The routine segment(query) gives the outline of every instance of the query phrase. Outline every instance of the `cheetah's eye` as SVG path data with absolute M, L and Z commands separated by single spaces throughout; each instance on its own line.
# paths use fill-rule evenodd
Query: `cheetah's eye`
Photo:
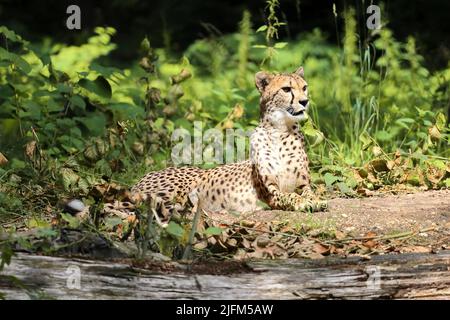
M 303 91 L 306 91 L 308 87 L 307 86 L 306 84 L 303 88 Z
M 290 92 L 291 91 L 291 87 L 282 87 L 282 90 L 285 92 Z

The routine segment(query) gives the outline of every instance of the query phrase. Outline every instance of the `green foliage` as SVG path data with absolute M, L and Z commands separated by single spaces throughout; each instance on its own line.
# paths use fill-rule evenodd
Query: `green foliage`
M 4 236 L 4 232 L 1 228 L 0 231 L 0 272 L 2 271 L 5 265 L 9 265 L 11 261 L 11 259 L 14 253 L 13 252 L 13 248 L 12 241 L 10 241 L 8 237 L 6 240 Z
M 267 0 L 266 10 L 267 14 L 267 23 L 258 28 L 256 31 L 257 32 L 265 33 L 265 40 L 266 44 L 259 44 L 252 47 L 260 49 L 265 49 L 265 56 L 261 63 L 263 66 L 267 61 L 270 67 L 271 63 L 277 53 L 277 49 L 282 49 L 289 43 L 285 42 L 274 42 L 274 40 L 278 39 L 278 29 L 287 24 L 284 22 L 280 22 L 277 16 L 276 11 L 280 4 L 278 0 Z

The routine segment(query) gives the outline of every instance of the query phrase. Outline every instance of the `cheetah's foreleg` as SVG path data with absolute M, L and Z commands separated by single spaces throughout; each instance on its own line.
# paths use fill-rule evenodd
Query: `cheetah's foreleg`
M 289 211 L 303 211 L 310 212 L 321 211 L 326 208 L 326 202 L 320 200 L 314 199 L 312 191 L 305 190 L 305 193 L 301 195 L 297 193 L 286 193 L 280 191 L 273 185 L 268 188 L 271 195 L 271 206 L 276 209 L 279 209 Z

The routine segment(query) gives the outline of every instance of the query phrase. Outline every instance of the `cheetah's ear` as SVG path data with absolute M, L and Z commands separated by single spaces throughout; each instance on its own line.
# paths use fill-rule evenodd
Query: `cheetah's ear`
M 272 78 L 272 75 L 266 72 L 262 71 L 258 72 L 257 72 L 255 76 L 255 82 L 256 86 L 260 93 L 262 93 L 265 89 L 266 87 L 269 83 Z
M 298 75 L 303 78 L 304 76 L 304 70 L 302 66 L 298 68 L 294 73 Z

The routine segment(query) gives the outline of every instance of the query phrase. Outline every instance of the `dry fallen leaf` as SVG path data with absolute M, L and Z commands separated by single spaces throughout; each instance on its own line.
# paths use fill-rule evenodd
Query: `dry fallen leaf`
M 230 248 L 235 248 L 237 245 L 237 240 L 233 238 L 229 238 L 226 243 L 226 245 Z
M 328 255 L 330 252 L 330 248 L 319 243 L 315 243 L 313 247 L 314 252 L 318 253 L 322 255 Z
M 252 228 L 255 226 L 255 221 L 246 220 L 242 220 L 240 223 L 243 227 Z
M 363 188 L 361 187 L 357 189 L 357 193 L 359 194 L 367 197 L 372 196 L 375 194 L 374 192 L 366 188 Z
M 376 237 L 376 233 L 371 231 L 369 232 L 364 236 L 367 238 L 374 238 Z
M 372 248 L 373 248 L 377 245 L 377 241 L 372 240 L 368 240 L 368 241 L 363 242 L 363 246 L 364 246 L 371 249 Z
M 346 238 L 346 237 L 345 233 L 342 232 L 338 230 L 335 231 L 335 236 L 337 240 L 341 240 L 345 238 Z
M 244 112 L 244 108 L 238 103 L 234 106 L 233 112 L 232 110 L 232 117 L 236 119 L 237 119 L 242 117 Z
M 403 253 L 428 253 L 432 250 L 428 247 L 422 246 L 408 246 L 401 249 L 402 254 Z
M 263 248 L 267 246 L 270 242 L 270 239 L 268 237 L 264 236 L 261 236 L 256 239 L 256 245 L 259 247 Z
M 251 248 L 251 244 L 250 241 L 249 241 L 245 238 L 243 238 L 242 243 L 243 247 L 247 249 L 250 249 Z
M 208 241 L 206 240 L 204 240 L 199 242 L 195 244 L 194 243 L 194 248 L 198 250 L 202 250 L 207 248 L 208 246 Z
M 8 164 L 8 159 L 0 152 L 0 166 L 5 165 L 7 162 Z
M 37 144 L 35 140 L 28 142 L 25 147 L 25 153 L 27 157 L 31 160 L 35 157 L 34 156 L 36 150 L 36 146 Z
M 136 215 L 132 214 L 134 215 L 130 215 L 125 219 L 127 220 L 129 224 L 134 224 L 132 223 L 136 222 Z
M 362 242 L 362 245 L 370 249 L 374 247 L 378 244 L 376 240 L 370 239 L 367 240 Z M 376 233 L 372 232 L 368 232 L 365 236 L 367 238 L 374 238 L 376 237 Z

